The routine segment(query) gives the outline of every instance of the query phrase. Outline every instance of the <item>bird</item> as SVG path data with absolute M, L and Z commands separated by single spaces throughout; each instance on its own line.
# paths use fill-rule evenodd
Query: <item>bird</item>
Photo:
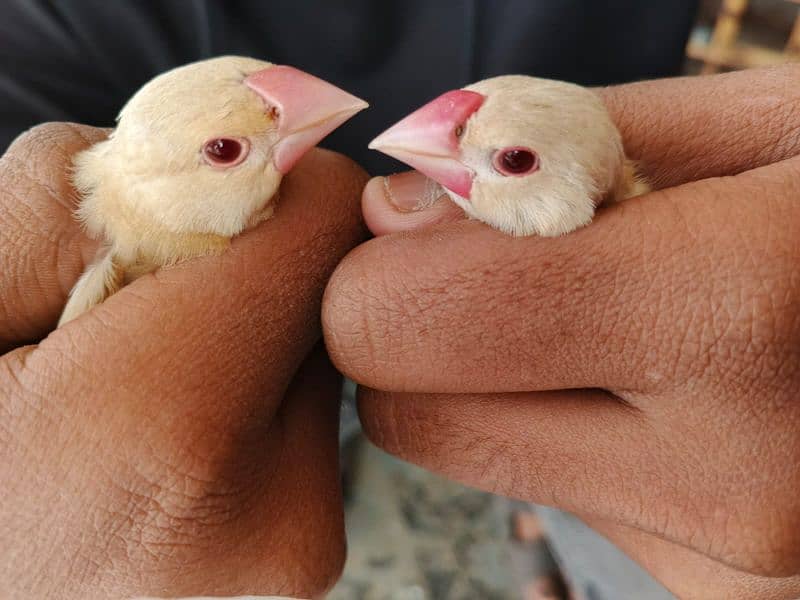
M 445 93 L 404 118 L 374 139 L 368 147 L 400 160 L 439 184 L 443 192 L 469 216 L 511 236 L 536 235 L 546 237 L 564 235 L 590 223 L 600 203 L 617 201 L 648 193 L 649 185 L 640 174 L 641 165 L 626 157 L 620 133 L 598 94 L 577 84 L 522 75 L 505 75 L 488 79 Z
M 235 235 L 271 217 L 274 211 L 281 179 L 311 147 L 368 105 L 364 101 L 323 80 L 295 68 L 242 56 L 224 56 L 184 65 L 161 74 L 142 86 L 124 105 L 108 138 L 75 155 L 70 176 L 78 197 L 76 216 L 90 237 L 102 240 L 97 257 L 74 285 L 57 326 L 62 325 L 78 317 L 132 281 L 155 270 L 194 257 L 222 252 Z

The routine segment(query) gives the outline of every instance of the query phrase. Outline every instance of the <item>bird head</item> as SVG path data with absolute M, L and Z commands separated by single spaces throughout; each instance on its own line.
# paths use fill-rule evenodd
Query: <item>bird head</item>
M 245 229 L 251 217 L 264 208 L 277 191 L 282 176 L 314 145 L 356 113 L 367 107 L 366 103 L 328 83 L 292 67 L 278 66 L 251 58 L 227 56 L 194 63 L 164 73 L 143 86 L 123 108 L 110 138 L 79 155 L 75 162 L 74 183 L 85 199 L 79 212 L 92 231 L 108 227 L 101 215 L 117 209 L 155 222 L 176 233 L 210 233 L 229 237 Z
M 501 76 L 446 93 L 410 115 L 373 140 L 369 147 L 397 158 L 439 183 L 451 198 L 471 216 L 507 233 L 515 235 L 560 235 L 586 224 L 592 219 L 595 207 L 620 186 L 625 160 L 620 134 L 599 97 L 588 89 L 572 84 L 523 76 Z

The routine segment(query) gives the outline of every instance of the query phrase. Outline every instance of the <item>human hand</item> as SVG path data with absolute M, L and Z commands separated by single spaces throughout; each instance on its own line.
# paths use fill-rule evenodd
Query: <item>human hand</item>
M 323 327 L 334 364 L 360 384 L 360 415 L 368 436 L 387 451 L 470 485 L 574 512 L 625 550 L 682 598 L 796 598 L 800 593 L 800 278 L 800 67 L 786 67 L 707 78 L 668 80 L 623 86 L 601 91 L 625 138 L 628 155 L 643 162 L 656 193 L 604 208 L 591 226 L 559 239 L 511 238 L 469 220 L 447 200 L 425 200 L 425 182 L 415 173 L 388 181 L 391 203 L 380 178 L 369 183 L 362 201 L 366 220 L 377 237 L 348 255 L 334 274 L 323 301 Z
M 286 180 L 275 218 L 238 238 L 223 255 L 193 260 L 137 280 L 86 315 L 53 332 L 68 292 L 97 247 L 83 235 L 71 213 L 76 200 L 65 175 L 71 156 L 106 135 L 98 129 L 51 123 L 22 136 L 0 161 L 0 348 L 0 475 L 0 586 L 3 598 L 124 598 L 142 594 L 160 596 L 272 594 L 307 597 L 321 593 L 337 579 L 344 559 L 344 537 L 337 460 L 337 419 L 340 379 L 318 346 L 320 302 L 324 285 L 339 259 L 363 237 L 358 198 L 365 176 L 349 161 L 326 151 L 312 152 Z

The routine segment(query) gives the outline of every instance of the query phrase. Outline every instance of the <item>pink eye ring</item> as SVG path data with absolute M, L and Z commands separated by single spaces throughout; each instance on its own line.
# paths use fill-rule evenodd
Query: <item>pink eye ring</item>
M 233 167 L 243 162 L 249 152 L 249 143 L 246 139 L 240 138 L 226 138 L 225 137 L 209 139 L 203 146 L 202 153 L 204 160 L 211 166 L 222 168 L 228 168 Z
M 525 176 L 538 170 L 540 165 L 538 154 L 529 148 L 523 147 L 511 147 L 498 150 L 493 157 L 493 165 L 496 171 L 505 176 Z

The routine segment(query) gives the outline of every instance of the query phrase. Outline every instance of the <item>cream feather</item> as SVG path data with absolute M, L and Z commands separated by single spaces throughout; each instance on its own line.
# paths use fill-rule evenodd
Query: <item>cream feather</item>
M 290 67 L 277 67 L 257 59 L 228 56 L 190 64 L 160 75 L 141 88 L 121 110 L 117 126 L 108 139 L 75 156 L 72 181 L 81 198 L 77 214 L 90 236 L 103 240 L 108 250 L 104 258 L 90 267 L 73 289 L 59 324 L 74 319 L 125 284 L 156 269 L 188 258 L 224 251 L 232 237 L 271 216 L 283 172 L 289 168 L 289 159 L 279 162 L 276 147 L 288 148 L 293 160 L 366 104 L 333 86 Z M 226 139 L 227 147 L 238 148 L 243 159 L 221 163 L 209 159 L 209 142 Z M 290 121 L 300 128 L 287 131 Z

